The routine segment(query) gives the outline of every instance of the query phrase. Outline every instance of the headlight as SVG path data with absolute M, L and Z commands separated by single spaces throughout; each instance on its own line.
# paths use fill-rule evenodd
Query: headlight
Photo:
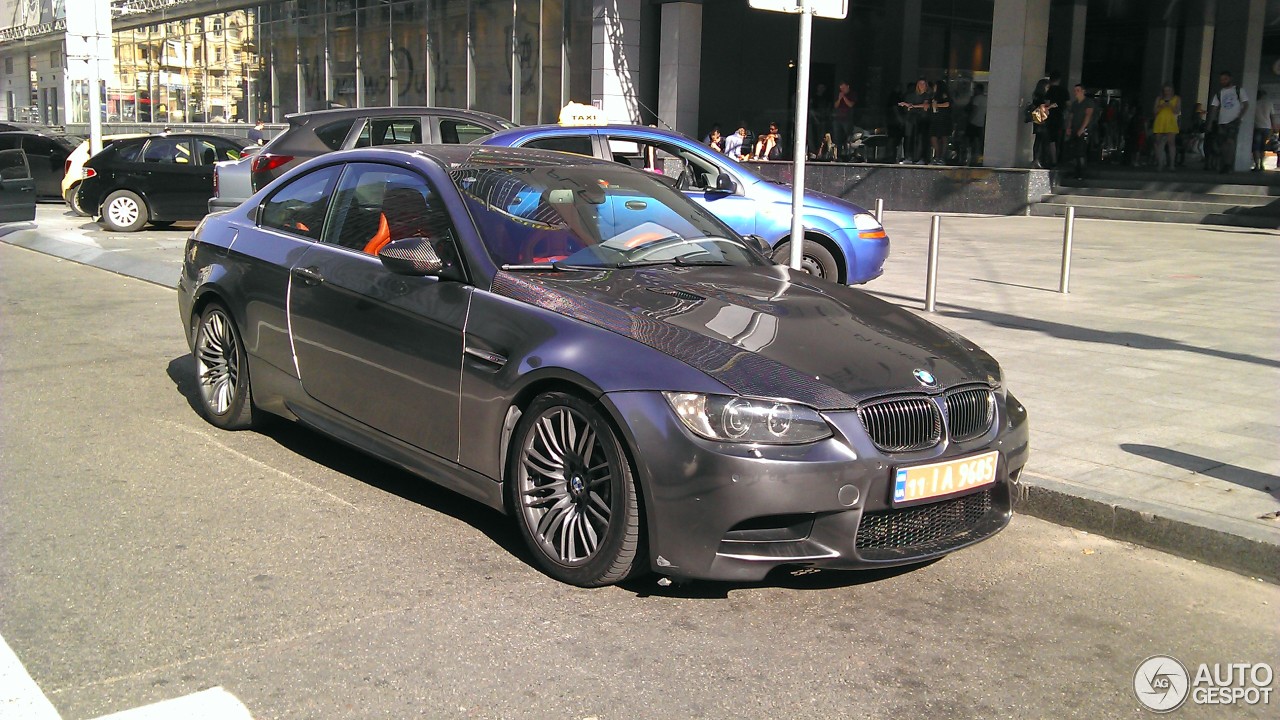
M 806 406 L 766 400 L 727 396 L 663 392 L 682 424 L 697 435 L 712 440 L 728 442 L 766 444 L 805 444 L 830 437 L 833 433 L 815 409 Z
M 865 239 L 882 239 L 887 237 L 886 233 L 881 224 L 874 216 L 868 213 L 859 213 L 854 216 L 854 225 L 858 232 L 859 237 Z

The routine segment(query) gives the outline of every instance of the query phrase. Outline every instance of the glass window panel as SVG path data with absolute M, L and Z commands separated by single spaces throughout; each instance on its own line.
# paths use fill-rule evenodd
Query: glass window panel
M 537 124 L 539 117 L 539 92 L 541 77 L 541 47 L 539 33 L 541 22 L 540 11 L 541 0 L 517 0 L 515 24 L 515 45 L 518 70 L 516 77 L 517 85 L 514 120 L 523 124 Z
M 261 218 L 263 226 L 318 240 L 321 234 L 328 205 L 334 183 L 340 171 L 340 167 L 334 165 L 300 177 L 282 187 L 264 203 Z
M 503 117 L 511 117 L 511 99 L 512 85 L 511 64 L 512 56 L 510 30 L 512 26 L 512 6 L 510 0 L 472 0 L 473 9 L 472 18 L 472 62 L 475 74 L 474 83 L 475 109 L 490 112 Z
M 434 105 L 448 107 L 467 108 L 467 87 L 466 40 L 468 29 L 468 3 L 451 0 L 430 0 L 428 25 L 431 30 L 430 42 L 431 70 L 434 77 Z
M 541 104 L 538 122 L 557 122 L 560 109 L 565 104 L 562 98 L 562 76 L 563 72 L 562 59 L 565 22 L 563 0 L 543 0 L 542 7 L 543 11 L 541 33 L 542 48 L 541 53 Z
M 396 74 L 397 106 L 431 105 L 428 92 L 429 72 L 428 32 L 425 1 L 418 0 L 411 2 L 402 2 L 392 7 L 394 45 L 393 58 Z

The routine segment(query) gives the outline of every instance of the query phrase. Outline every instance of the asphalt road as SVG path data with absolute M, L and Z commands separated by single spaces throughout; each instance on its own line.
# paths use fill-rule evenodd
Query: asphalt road
M 996 538 L 932 564 L 894 573 L 781 575 L 757 586 L 703 583 L 665 589 L 649 579 L 614 588 L 582 590 L 558 584 L 534 570 L 503 516 L 282 421 L 261 432 L 222 433 L 203 421 L 192 406 L 191 363 L 170 289 L 0 243 L 0 632 L 63 718 L 87 718 L 222 686 L 260 718 L 472 717 L 599 718 L 666 717 L 1145 717 L 1132 691 L 1134 671 L 1147 656 L 1168 653 L 1185 663 L 1280 662 L 1280 587 L 1022 516 Z M 1180 709 L 1180 717 L 1275 717 L 1272 707 Z

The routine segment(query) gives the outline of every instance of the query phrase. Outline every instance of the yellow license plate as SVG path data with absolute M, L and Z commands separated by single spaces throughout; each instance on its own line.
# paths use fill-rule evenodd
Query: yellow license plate
M 995 483 L 999 454 L 998 450 L 982 454 L 951 461 L 918 466 L 898 468 L 895 473 L 893 500 L 895 506 L 914 504 L 919 502 L 941 498 L 962 493 Z

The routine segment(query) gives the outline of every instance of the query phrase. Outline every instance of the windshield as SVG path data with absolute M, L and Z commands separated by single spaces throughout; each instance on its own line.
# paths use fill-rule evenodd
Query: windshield
M 663 264 L 763 265 L 767 262 L 720 221 L 701 210 L 677 190 L 645 173 L 601 164 L 581 166 L 553 165 L 529 167 L 467 167 L 454 170 L 450 176 L 461 191 L 492 260 L 507 270 L 526 269 L 613 268 Z

